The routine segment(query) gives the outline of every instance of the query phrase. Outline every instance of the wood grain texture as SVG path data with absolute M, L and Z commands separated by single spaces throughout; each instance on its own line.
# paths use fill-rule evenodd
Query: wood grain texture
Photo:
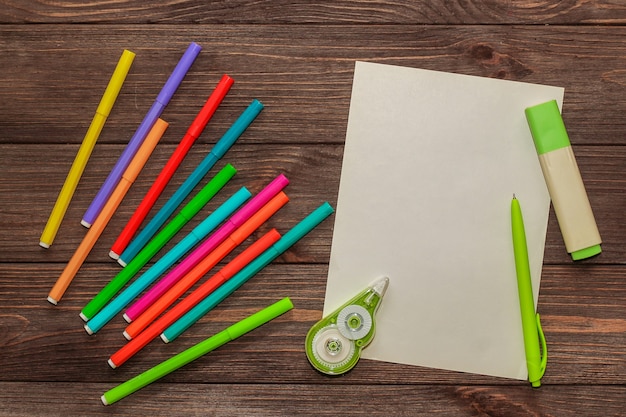
M 343 143 L 355 59 L 565 87 L 566 92 L 563 112 L 573 144 L 622 144 L 626 122 L 622 111 L 626 106 L 626 27 L 532 26 L 362 26 L 292 25 L 182 26 L 168 32 L 152 25 L 72 25 L 14 26 L 0 26 L 0 52 L 7 60 L 0 83 L 0 93 L 11 98 L 0 103 L 3 125 L 0 143 L 80 143 L 102 94 L 105 85 L 122 50 L 127 47 L 138 55 L 98 143 L 126 143 L 138 125 L 189 42 L 195 41 L 205 47 L 162 116 L 172 124 L 163 140 L 173 143 L 179 139 L 224 72 L 231 75 L 236 82 L 202 140 L 214 142 L 254 97 L 266 104 L 261 123 L 255 123 L 253 133 L 242 138 L 245 143 L 267 141 L 282 143 Z M 93 38 L 108 40 L 92 49 Z
M 624 24 L 626 20 L 626 6 L 618 0 L 591 0 L 585 1 L 567 0 L 556 2 L 547 0 L 514 2 L 503 0 L 452 0 L 414 1 L 410 0 L 390 1 L 345 1 L 319 2 L 303 0 L 292 1 L 284 0 L 238 0 L 224 1 L 178 0 L 154 1 L 130 0 L 106 2 L 24 0 L 1 0 L 0 5 L 0 22 L 13 23 L 53 23 L 62 22 L 85 23 L 163 23 L 172 24 L 209 23 L 232 24 L 244 23 L 263 24 L 269 23 L 314 24 L 334 23 L 351 24 L 375 23 L 380 24 L 501 24 Z
M 49 214 L 48 207 L 32 210 L 39 202 L 53 202 L 65 178 L 67 168 L 73 160 L 78 145 L 45 145 L 46 151 L 39 153 L 40 145 L 0 145 L 0 152 L 7 163 L 0 184 L 0 206 L 4 208 L 0 221 L 0 228 L 11 233 L 0 234 L 0 261 L 58 262 L 61 270 L 84 236 L 86 230 L 79 224 L 81 217 L 124 148 L 120 145 L 97 145 L 66 215 L 54 244 L 48 251 L 28 243 L 37 241 Z M 238 173 L 205 209 L 182 229 L 181 233 L 187 233 L 227 197 L 244 185 L 255 193 L 279 173 L 283 173 L 292 181 L 286 190 L 292 201 L 269 221 L 268 227 L 277 227 L 284 230 L 325 201 L 335 204 L 338 191 L 343 149 L 343 145 L 298 144 L 297 139 L 291 144 L 245 144 L 246 138 L 264 136 L 260 131 L 265 120 L 272 116 L 270 108 L 241 139 L 243 143 L 237 144 L 196 189 L 200 189 L 227 161 L 238 169 Z M 626 200 L 624 196 L 624 170 L 626 166 L 626 146 L 575 146 L 575 152 L 603 240 L 603 253 L 597 257 L 583 262 L 587 264 L 623 264 L 626 244 Z M 160 144 L 157 148 L 93 249 L 88 262 L 110 262 L 107 252 L 175 148 L 175 144 Z M 151 212 L 150 217 L 159 209 L 206 155 L 213 145 L 200 142 L 194 146 Z M 564 249 L 564 243 L 553 212 L 551 210 L 546 241 L 545 260 L 546 264 L 569 263 L 571 259 Z M 332 233 L 332 220 L 315 230 L 320 240 L 311 245 L 304 243 L 303 250 L 309 261 L 324 262 L 328 259 Z M 160 254 L 172 247 L 176 240 L 166 246 Z M 15 245 L 16 237 L 23 239 L 21 245 Z M 42 184 L 41 177 L 48 179 Z M 25 160 L 24 154 L 32 156 Z M 289 251 L 283 258 L 289 257 Z
M 121 382 L 217 332 L 257 310 L 285 296 L 291 297 L 295 309 L 271 323 L 211 354 L 197 364 L 168 376 L 167 381 L 174 383 L 237 383 L 242 381 L 269 384 L 276 383 L 278 369 L 282 383 L 376 384 L 512 384 L 508 380 L 365 360 L 344 377 L 331 379 L 313 372 L 305 357 L 303 341 L 307 331 L 321 317 L 327 268 L 326 264 L 288 264 L 274 263 L 262 271 L 185 333 L 175 342 L 167 345 L 156 339 L 127 363 L 114 371 L 105 362 L 126 341 L 122 336 L 125 323 L 120 315 L 94 336 L 87 335 L 78 316 L 80 310 L 112 275 L 117 266 L 91 264 L 81 272 L 58 307 L 53 307 L 44 300 L 48 288 L 56 278 L 54 265 L 17 264 L 6 271 L 0 282 L 4 291 L 0 296 L 0 310 L 12 313 L 2 315 L 5 326 L 3 330 L 2 381 Z M 626 352 L 622 349 L 626 327 L 623 307 L 626 303 L 626 287 L 620 267 L 592 266 L 583 269 L 564 266 L 544 267 L 539 304 L 539 310 L 549 346 L 550 360 L 547 372 L 542 382 L 548 385 L 621 385 L 626 369 Z M 28 289 L 14 283 L 29 281 Z
M 117 0 L 112 2 L 0 0 L 0 349 L 0 416 L 146 415 L 287 416 L 365 415 L 378 416 L 623 416 L 626 409 L 626 63 L 626 7 L 621 0 L 509 1 L 284 1 Z M 105 362 L 123 343 L 124 322 L 119 314 L 95 336 L 87 336 L 77 313 L 120 269 L 108 256 L 109 248 L 223 73 L 233 76 L 236 83 L 166 189 L 153 212 L 170 196 L 254 97 L 266 104 L 263 112 L 211 173 L 230 161 L 238 170 L 236 177 L 159 254 L 165 252 L 225 198 L 244 185 L 254 193 L 281 172 L 292 181 L 286 189 L 291 201 L 252 237 L 274 227 L 283 232 L 324 201 L 336 204 L 355 60 L 368 61 L 565 87 L 563 115 L 603 240 L 603 254 L 575 264 L 566 253 L 554 213 L 550 213 L 538 309 L 548 341 L 550 359 L 541 389 L 531 389 L 525 382 L 365 360 L 344 377 L 330 378 L 315 372 L 306 359 L 303 342 L 307 331 L 322 315 L 334 218 L 329 218 L 170 345 L 156 340 L 116 371 Z M 171 125 L 58 307 L 45 302 L 46 295 L 85 233 L 79 220 L 183 52 L 191 40 L 205 47 L 162 116 Z M 284 296 L 292 298 L 295 308 L 280 318 L 232 342 L 111 407 L 102 406 L 98 398 L 105 391 Z M 138 54 L 86 169 L 54 245 L 48 251 L 37 246 L 39 236 L 115 64 L 124 47 Z
M 265 417 L 304 415 L 329 416 L 350 415 L 387 416 L 411 417 L 421 415 L 468 417 L 472 416 L 525 417 L 530 415 L 549 416 L 567 415 L 575 409 L 580 416 L 598 416 L 617 417 L 622 415 L 619 408 L 613 407 L 625 393 L 624 387 L 562 387 L 558 396 L 546 390 L 529 390 L 525 387 L 471 385 L 431 386 L 388 385 L 384 386 L 357 386 L 349 390 L 340 390 L 334 385 L 298 384 L 272 385 L 236 384 L 156 384 L 135 394 L 135 401 L 126 399 L 108 408 L 99 407 L 94 399 L 111 385 L 92 383 L 83 384 L 45 383 L 34 384 L 18 383 L 12 384 L 0 383 L 0 400 L 22 397 L 22 406 L 9 402 L 5 408 L 7 415 L 17 415 L 27 409 L 30 416 L 65 416 L 63 409 L 66 405 L 60 400 L 68 391 L 72 391 L 77 399 L 93 410 L 92 416 L 114 415 L 119 416 L 136 416 L 146 412 L 146 408 L 137 404 L 151 403 L 150 416 L 170 416 L 176 413 L 188 416 L 256 416 Z M 49 392 L 53 400 L 44 404 L 39 401 L 37 392 Z M 602 401 L 607 397 L 614 399 L 607 402 Z M 362 414 L 355 413 L 356 407 Z M 371 400 L 364 404 L 364 398 Z

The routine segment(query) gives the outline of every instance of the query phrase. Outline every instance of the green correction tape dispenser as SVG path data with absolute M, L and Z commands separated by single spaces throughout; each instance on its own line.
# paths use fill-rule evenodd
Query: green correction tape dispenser
M 361 350 L 367 346 L 373 338 L 375 333 L 375 327 L 374 316 L 381 302 L 389 283 L 389 279 L 385 277 L 376 281 L 363 291 L 338 309 L 315 324 L 308 332 L 305 343 L 306 355 L 312 366 L 324 374 L 337 375 L 343 374 L 353 368 L 360 358 Z

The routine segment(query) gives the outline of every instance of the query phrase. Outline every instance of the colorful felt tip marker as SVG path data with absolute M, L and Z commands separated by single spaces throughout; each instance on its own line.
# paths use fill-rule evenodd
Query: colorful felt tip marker
M 98 239 L 134 181 L 137 177 L 169 124 L 159 118 L 149 133 L 147 137 L 129 165 L 104 208 L 96 219 L 93 226 L 87 233 L 48 295 L 48 301 L 56 305 L 62 297 Z
M 201 180 L 251 124 L 264 107 L 258 100 L 254 100 L 233 124 L 196 168 L 157 213 L 141 231 L 129 244 L 120 256 L 118 262 L 123 265 L 127 264 L 141 249 L 150 239 L 167 219 L 176 209 Z
M 80 316 L 84 321 L 88 321 L 97 313 L 128 283 L 177 232 L 186 224 L 213 198 L 236 173 L 236 169 L 228 163 L 223 169 L 218 172 L 170 222 L 142 249 L 140 253 L 111 280 L 81 311 Z
M 142 297 L 129 308 L 125 315 L 126 320 L 134 322 L 139 317 L 145 322 L 150 323 L 163 312 L 215 266 L 219 262 L 246 239 L 282 207 L 289 201 L 285 193 L 280 192 L 267 203 L 248 220 L 223 241 L 216 249 L 211 252 L 188 272 L 182 276 L 165 292 L 159 298 Z M 166 275 L 161 282 L 167 280 Z
M 107 363 L 113 368 L 121 366 L 150 342 L 159 336 L 165 329 L 212 292 L 267 249 L 280 238 L 280 234 L 273 228 L 231 261 L 179 303 L 157 320 L 151 324 L 142 320 L 163 298 L 162 298 L 136 320 L 129 325 L 124 333 L 125 337 L 131 340 L 111 356 Z M 150 325 L 144 329 L 144 325 Z
M 52 245 L 80 179 L 106 121 L 117 98 L 135 57 L 134 53 L 128 50 L 124 50 L 120 58 L 98 106 L 96 112 L 80 146 L 75 158 L 40 238 L 40 246 L 48 248 Z
M 188 251 L 226 219 L 242 204 L 250 197 L 250 193 L 244 186 L 212 213 L 175 246 L 100 311 L 84 325 L 85 329 L 89 334 L 97 332 L 127 305 Z
M 200 52 L 202 48 L 196 43 L 191 43 L 185 52 L 157 97 L 141 123 L 98 192 L 84 215 L 81 224 L 89 228 L 93 223 L 113 191 L 120 179 L 122 175 L 154 124 L 168 104 L 171 98 L 181 83 L 184 77 Z
M 234 81 L 230 76 L 224 75 L 191 124 L 186 133 L 154 182 L 114 243 L 111 248 L 110 255 L 113 259 L 118 259 L 120 255 L 126 247 L 155 203 L 196 140 L 200 135 L 226 95 Z
M 287 178 L 281 173 L 236 213 L 223 225 L 214 233 L 203 242 L 191 253 L 139 299 L 126 313 L 126 318 L 133 318 L 140 314 L 170 288 L 204 258 L 206 257 L 214 250 L 232 233 L 249 219 L 265 205 L 285 187 L 289 182 Z M 270 209 L 262 213 L 267 218 L 273 214 Z
M 187 364 L 231 341 L 280 316 L 293 308 L 293 304 L 289 298 L 285 298 L 229 327 L 217 334 L 197 344 L 154 367 L 106 392 L 102 395 L 101 400 L 105 406 L 116 402 Z
M 164 331 L 161 336 L 164 342 L 168 343 L 176 338 L 238 288 L 285 251 L 303 237 L 331 214 L 335 211 L 328 203 L 324 203 L 291 229 L 276 243 L 234 276 L 223 284 L 211 294 L 199 303 Z
M 535 308 L 524 224 L 522 213 L 519 202 L 514 195 L 511 205 L 511 219 L 514 255 L 520 305 L 525 353 L 529 380 L 533 387 L 540 387 L 541 379 L 545 372 L 547 363 L 547 345 L 541 326 L 539 314 L 535 314 Z

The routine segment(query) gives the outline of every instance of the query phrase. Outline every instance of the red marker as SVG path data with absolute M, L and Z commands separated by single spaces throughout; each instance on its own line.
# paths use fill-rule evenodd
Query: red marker
M 234 82 L 232 78 L 227 75 L 224 75 L 188 129 L 185 135 L 158 176 L 140 204 L 122 231 L 113 245 L 109 255 L 114 259 L 118 259 L 120 254 L 123 252 L 160 195 L 168 183 L 195 141 L 200 135 Z

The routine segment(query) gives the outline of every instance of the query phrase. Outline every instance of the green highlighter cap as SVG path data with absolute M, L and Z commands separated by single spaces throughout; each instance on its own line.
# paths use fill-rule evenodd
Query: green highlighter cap
M 563 121 L 556 101 L 552 100 L 532 107 L 526 108 L 525 113 L 533 138 L 537 151 L 539 155 L 555 150 L 566 147 L 571 146 L 569 138 Z
M 601 253 L 601 246 L 602 245 L 598 244 L 593 246 L 572 252 L 570 255 L 574 261 L 585 259 L 592 257 Z

